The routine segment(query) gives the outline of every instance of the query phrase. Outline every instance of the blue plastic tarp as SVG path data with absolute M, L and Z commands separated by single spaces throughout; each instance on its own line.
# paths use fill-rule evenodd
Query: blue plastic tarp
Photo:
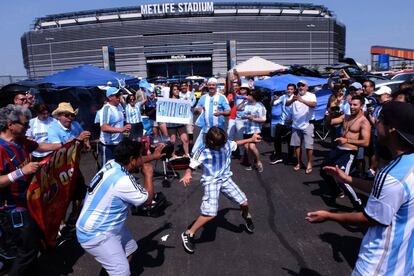
M 134 77 L 129 75 L 107 70 L 102 69 L 92 65 L 82 65 L 77 67 L 70 69 L 45 77 L 37 82 L 39 84 L 51 84 L 56 87 L 85 87 L 102 86 L 107 85 L 108 82 L 112 82 L 113 86 L 118 86 L 118 80 L 124 81 L 128 84 L 131 83 L 135 83 L 139 80 Z
M 297 84 L 300 80 L 304 80 L 308 82 L 308 86 L 318 86 L 323 85 L 327 83 L 328 79 L 322 78 L 310 77 L 298 76 L 290 74 L 284 74 L 286 75 L 276 76 L 272 77 L 265 80 L 255 81 L 254 83 L 254 87 L 263 88 L 270 90 L 271 92 L 280 91 L 285 91 L 289 83 Z

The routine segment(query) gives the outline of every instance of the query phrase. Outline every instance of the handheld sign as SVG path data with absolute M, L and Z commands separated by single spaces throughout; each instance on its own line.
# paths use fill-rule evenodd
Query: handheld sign
M 156 114 L 157 122 L 173 123 L 180 124 L 189 124 L 191 117 L 191 102 L 185 100 L 165 98 L 160 97 L 157 100 Z

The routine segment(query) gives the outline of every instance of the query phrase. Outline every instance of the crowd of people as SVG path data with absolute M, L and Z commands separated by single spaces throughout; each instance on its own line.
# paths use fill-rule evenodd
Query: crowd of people
M 77 175 L 70 215 L 63 221 L 59 235 L 66 238 L 76 238 L 82 247 L 98 261 L 110 275 L 130 275 L 129 260 L 138 247 L 125 225 L 130 206 L 150 206 L 154 199 L 154 193 L 152 161 L 165 157 L 166 141 L 175 147 L 168 159 L 189 158 L 189 167 L 180 181 L 186 186 L 190 184 L 193 170 L 202 165 L 203 170 L 200 182 L 204 190 L 199 216 L 192 225 L 181 234 L 184 249 L 189 253 L 195 252 L 194 234 L 217 215 L 220 192 L 240 206 L 247 231 L 253 234 L 255 227 L 246 196 L 233 180 L 230 165 L 232 159 L 239 159 L 247 171 L 255 170 L 259 173 L 264 172 L 264 164 L 257 145 L 261 142 L 262 125 L 267 121 L 267 106 L 262 102 L 263 93 L 244 80 L 235 78 L 226 89 L 227 95 L 217 92 L 217 78 L 212 77 L 207 82 L 207 90 L 198 101 L 186 82 L 172 84 L 162 90 L 163 97 L 187 102 L 191 107 L 191 114 L 187 124 L 157 121 L 157 91 L 150 86 L 133 93 L 123 93 L 123 88 L 105 87 L 106 102 L 96 113 L 95 121 L 100 130 L 98 145 L 100 158 L 100 169 L 90 182 L 86 183 L 81 173 Z M 347 194 L 357 212 L 349 214 L 337 214 L 324 211 L 309 212 L 307 218 L 311 223 L 327 220 L 370 226 L 363 240 L 359 257 L 354 271 L 355 275 L 371 275 L 374 271 L 383 276 L 392 272 L 403 276 L 414 269 L 414 264 L 410 257 L 413 247 L 411 233 L 414 229 L 414 221 L 410 214 L 414 200 L 414 128 L 410 126 L 414 118 L 414 82 L 401 83 L 401 89 L 393 94 L 386 85 L 375 91 L 375 82 L 368 80 L 362 84 L 357 82 L 330 82 L 332 93 L 327 105 L 324 123 L 331 130 L 332 148 L 325 160 L 320 173 L 329 188 L 332 201 Z M 40 247 L 41 233 L 28 212 L 25 197 L 31 175 L 39 169 L 39 161 L 69 142 L 79 143 L 86 151 L 92 150 L 90 130 L 84 130 L 76 120 L 77 112 L 69 102 L 62 102 L 51 112 L 46 104 L 35 104 L 35 97 L 26 91 L 17 91 L 12 104 L 0 109 L 0 226 L 2 233 L 13 232 L 14 242 L 6 241 L 2 235 L 0 257 L 14 259 L 8 275 L 24 275 L 33 269 Z M 269 164 L 274 165 L 282 163 L 291 164 L 294 172 L 304 170 L 305 174 L 311 174 L 313 170 L 316 95 L 310 91 L 306 79 L 287 85 L 285 92 L 276 94 L 271 101 L 271 105 L 280 105 L 282 112 L 275 125 L 274 148 Z M 371 194 L 365 205 L 355 192 L 354 187 Z M 17 214 L 23 219 L 16 225 L 11 218 Z M 143 187 L 136 180 L 137 172 L 141 173 Z M 283 153 L 282 142 L 287 142 L 287 153 Z M 198 127 L 198 136 L 195 137 L 194 126 Z

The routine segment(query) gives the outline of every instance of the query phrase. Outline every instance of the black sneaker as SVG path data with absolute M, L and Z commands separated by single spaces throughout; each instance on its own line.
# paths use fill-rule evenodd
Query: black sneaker
M 250 216 L 246 218 L 244 218 L 245 222 L 245 226 L 248 233 L 254 233 L 254 231 L 255 227 L 251 217 Z
M 194 253 L 195 248 L 194 237 L 195 236 L 192 236 L 186 232 L 183 232 L 181 235 L 183 245 L 185 249 L 188 253 Z

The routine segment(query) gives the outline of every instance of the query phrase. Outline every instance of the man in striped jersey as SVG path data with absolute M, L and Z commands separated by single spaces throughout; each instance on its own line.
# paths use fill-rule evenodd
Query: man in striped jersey
M 230 107 L 228 102 L 225 96 L 217 92 L 217 79 L 213 77 L 208 80 L 207 86 L 208 84 L 209 93 L 202 96 L 198 102 L 195 108 L 195 113 L 201 113 L 198 118 L 195 124 L 201 128 L 199 135 L 193 147 L 192 152 L 194 153 L 201 147 L 204 140 L 204 136 L 211 127 L 215 126 L 225 130 L 225 120 L 224 116 L 228 116 L 230 113 Z
M 341 223 L 358 225 L 369 226 L 361 245 L 359 255 L 352 275 L 414 275 L 414 258 L 413 254 L 414 248 L 414 218 L 412 214 L 414 210 L 414 129 L 412 125 L 414 118 L 414 107 L 408 103 L 390 102 L 384 105 L 377 123 L 378 141 L 379 145 L 387 145 L 392 159 L 375 177 L 373 186 L 371 181 L 354 178 L 347 175 L 337 166 L 324 168 L 327 172 L 339 180 L 370 193 L 367 204 L 363 212 L 355 213 L 334 213 L 323 211 L 309 212 L 306 219 L 311 222 L 322 222 L 326 220 L 336 221 Z
M 194 240 L 195 233 L 204 225 L 213 219 L 217 214 L 219 196 L 220 192 L 235 203 L 239 204 L 242 211 L 242 216 L 246 223 L 246 229 L 249 233 L 253 233 L 254 229 L 254 225 L 249 210 L 246 196 L 232 179 L 232 173 L 230 169 L 231 159 L 232 152 L 236 150 L 238 145 L 242 145 L 248 143 L 255 143 L 259 142 L 261 138 L 258 134 L 254 134 L 248 139 L 236 141 L 227 140 L 227 135 L 223 129 L 216 127 L 211 127 L 205 135 L 205 147 L 201 147 L 194 155 L 189 166 L 180 182 L 183 182 L 184 186 L 189 186 L 192 176 L 192 170 L 196 169 L 198 166 L 203 165 L 203 173 L 200 181 L 204 189 L 204 195 L 202 199 L 201 210 L 201 214 L 196 220 L 191 227 L 181 234 L 183 245 L 187 252 L 193 253 L 195 249 Z
M 118 88 L 113 87 L 109 87 L 106 92 L 107 102 L 102 108 L 99 112 L 99 122 L 101 130 L 99 139 L 101 144 L 102 163 L 100 164 L 105 164 L 108 160 L 113 159 L 113 151 L 116 145 L 117 145 L 122 141 L 124 132 L 129 132 L 132 126 L 129 124 L 124 125 L 124 117 L 123 113 L 124 111 L 120 103 L 121 93 Z
M 114 159 L 107 162 L 90 182 L 84 205 L 76 225 L 77 238 L 82 247 L 96 259 L 106 270 L 109 275 L 130 275 L 129 261 L 138 246 L 125 225 L 128 214 L 128 208 L 132 206 L 150 205 L 154 195 L 152 177 L 152 166 L 146 162 L 161 158 L 164 145 L 159 145 L 151 156 L 142 156 L 142 143 L 125 138 L 114 150 Z M 144 177 L 144 187 L 140 186 L 132 174 L 141 166 Z

